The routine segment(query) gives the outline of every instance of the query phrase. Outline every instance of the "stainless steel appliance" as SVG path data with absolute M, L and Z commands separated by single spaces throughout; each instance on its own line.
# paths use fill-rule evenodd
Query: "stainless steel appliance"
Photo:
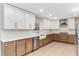
M 34 50 L 38 49 L 39 47 L 39 36 L 35 37 L 33 37 L 32 40 L 33 43 L 31 44 L 33 45 L 32 48 Z

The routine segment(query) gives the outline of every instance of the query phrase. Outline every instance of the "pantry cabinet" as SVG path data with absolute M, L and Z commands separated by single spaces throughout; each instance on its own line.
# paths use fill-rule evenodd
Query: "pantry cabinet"
M 17 7 L 11 5 L 5 4 L 4 5 L 4 29 L 35 29 L 35 16 L 32 14 Z
M 30 38 L 26 39 L 26 47 L 25 50 L 26 48 L 26 53 L 28 53 L 32 51 L 32 40 L 33 39 Z
M 16 52 L 17 56 L 21 56 L 25 54 L 26 53 L 25 50 L 25 40 L 17 40 L 16 43 Z
M 14 41 L 10 41 L 12 42 L 5 42 L 4 45 L 4 55 L 7 56 L 15 56 L 16 54 L 16 42 Z

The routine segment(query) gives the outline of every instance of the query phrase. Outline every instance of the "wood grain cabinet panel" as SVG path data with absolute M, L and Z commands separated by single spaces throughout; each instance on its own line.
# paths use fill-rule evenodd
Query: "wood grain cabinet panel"
M 29 38 L 27 39 L 26 40 L 26 53 L 28 53 L 32 51 L 32 40 L 33 39 Z
M 47 35 L 47 39 L 46 37 L 47 41 L 47 43 L 50 43 L 52 40 L 51 35 Z
M 66 42 L 68 41 L 68 34 L 59 34 L 59 41 Z
M 75 43 L 75 35 L 68 35 L 68 43 Z
M 44 40 L 43 38 L 43 43 L 44 45 L 48 43 L 47 42 L 46 37 Z
M 40 47 L 43 46 L 44 42 L 43 39 L 41 40 L 39 40 L 39 45 Z
M 57 41 L 57 34 L 52 34 L 52 40 Z
M 4 43 L 4 55 L 7 56 L 15 56 L 16 54 L 15 46 L 16 42 L 12 41 L 10 42 L 8 42 Z
M 17 53 L 16 51 L 17 55 L 17 56 L 21 56 L 25 54 L 25 40 L 20 40 L 16 41 L 17 48 L 16 46 Z

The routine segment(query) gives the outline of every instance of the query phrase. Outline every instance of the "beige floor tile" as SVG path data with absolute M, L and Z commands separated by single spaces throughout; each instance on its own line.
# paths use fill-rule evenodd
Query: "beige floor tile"
M 28 54 L 27 56 L 76 56 L 75 44 L 74 46 L 74 44 L 70 44 L 58 42 L 53 42 L 49 44 L 44 46 L 37 50 L 33 52 Z

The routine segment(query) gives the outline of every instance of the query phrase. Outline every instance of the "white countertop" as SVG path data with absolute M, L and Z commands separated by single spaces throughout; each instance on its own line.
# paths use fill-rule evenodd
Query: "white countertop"
M 5 34 L 6 37 L 4 39 L 4 36 L 1 40 L 2 42 L 6 42 L 11 41 L 23 39 L 30 38 L 37 36 L 43 36 L 40 38 L 45 38 L 47 36 L 45 35 L 54 34 L 60 34 L 58 33 L 63 32 L 58 30 L 59 31 L 54 30 L 56 31 L 53 30 L 49 32 L 44 32 L 42 31 L 41 30 L 39 34 L 34 32 L 35 33 L 26 34 L 18 33 L 23 35 L 21 36 L 22 35 L 18 35 L 17 38 L 15 34 L 15 36 L 10 35 L 13 37 L 8 36 L 10 37 L 8 38 Z M 70 31 L 65 31 L 69 34 L 74 34 L 76 33 L 72 30 L 68 30 Z M 12 38 L 12 39 L 11 40 L 11 38 Z

